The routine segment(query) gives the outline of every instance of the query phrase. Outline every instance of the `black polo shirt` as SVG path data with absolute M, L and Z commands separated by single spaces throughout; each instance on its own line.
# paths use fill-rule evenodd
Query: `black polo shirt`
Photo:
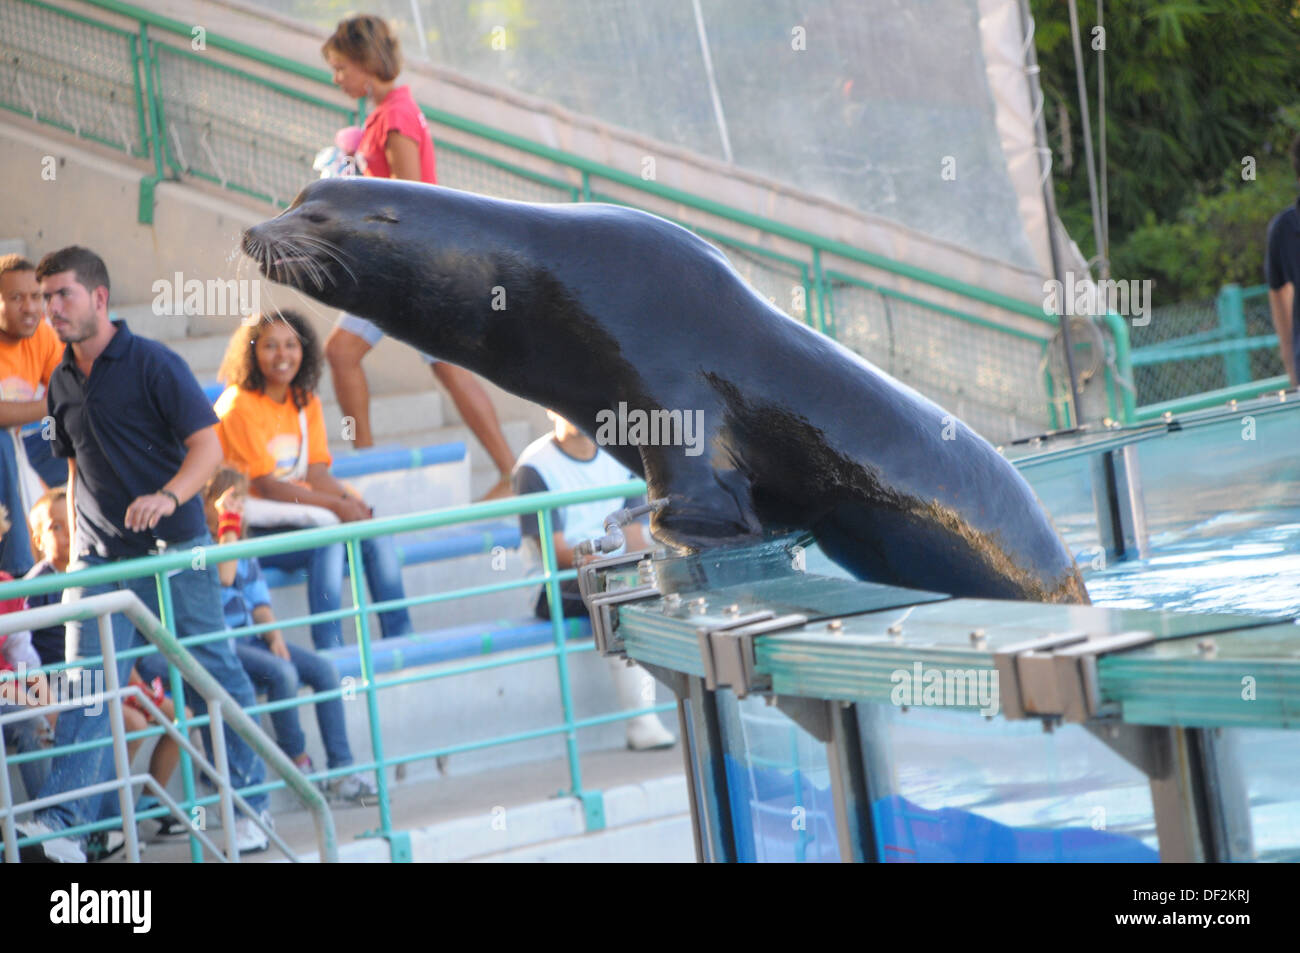
M 1297 203 L 1274 217 L 1270 223 L 1267 234 L 1265 276 L 1269 289 L 1278 290 L 1288 283 L 1293 284 L 1295 292 L 1292 311 L 1292 350 L 1300 358 L 1300 200 Z
M 76 459 L 75 503 L 78 556 L 93 552 L 107 559 L 129 558 L 148 554 L 159 542 L 178 543 L 200 536 L 207 529 L 201 502 L 194 496 L 150 531 L 129 531 L 124 525 L 125 509 L 139 496 L 155 493 L 177 473 L 187 453 L 184 441 L 198 431 L 218 423 L 213 409 L 185 361 L 159 342 L 132 335 L 124 321 L 114 321 L 117 332 L 93 365 L 88 379 L 78 370 L 72 346 L 65 347 L 63 359 L 50 376 L 47 403 L 55 424 L 52 448 L 55 455 Z

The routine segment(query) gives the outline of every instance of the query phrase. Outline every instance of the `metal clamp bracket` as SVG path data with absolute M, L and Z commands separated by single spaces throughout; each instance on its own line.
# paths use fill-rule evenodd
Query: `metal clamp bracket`
M 633 552 L 596 559 L 581 566 L 578 570 L 578 577 L 579 590 L 584 602 L 590 607 L 590 600 L 593 596 L 601 594 L 605 591 L 598 577 L 608 571 L 630 565 L 636 565 L 644 560 L 652 558 L 652 549 L 646 549 Z
M 586 599 L 590 615 L 596 651 L 603 656 L 618 655 L 624 654 L 622 638 L 617 634 L 618 606 L 622 604 L 659 597 L 660 593 L 656 585 L 644 585 L 631 588 L 601 593 Z
M 771 688 L 770 678 L 756 672 L 754 642 L 756 636 L 803 627 L 807 622 L 807 616 L 795 614 L 776 617 L 769 609 L 738 616 L 721 626 L 703 627 L 697 630 L 702 662 L 704 667 L 706 688 L 713 691 L 720 687 L 730 687 L 740 699 L 753 692 Z
M 1101 714 L 1096 662 L 1099 656 L 1151 643 L 1157 639 L 1152 632 L 1144 630 L 1102 635 L 1094 638 L 1082 632 L 1055 634 L 1005 647 L 994 655 L 994 659 L 999 678 L 1001 714 L 1010 721 L 1030 717 L 1058 717 L 1072 723 L 1082 723 Z

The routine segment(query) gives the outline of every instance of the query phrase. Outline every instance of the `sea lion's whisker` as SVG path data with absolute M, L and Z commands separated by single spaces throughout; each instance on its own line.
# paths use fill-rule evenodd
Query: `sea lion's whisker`
M 319 291 L 324 289 L 325 285 L 323 278 L 324 271 L 308 251 L 293 238 L 284 238 L 280 243 L 285 253 L 277 260 L 298 282 L 305 275 Z
M 358 280 L 355 272 L 349 265 L 341 248 L 332 243 L 314 236 L 301 235 L 296 239 L 310 247 L 314 247 L 345 271 L 355 284 Z

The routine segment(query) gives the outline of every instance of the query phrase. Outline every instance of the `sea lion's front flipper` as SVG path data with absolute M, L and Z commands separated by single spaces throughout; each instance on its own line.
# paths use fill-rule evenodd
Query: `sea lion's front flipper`
M 766 534 L 753 508 L 751 489 L 748 479 L 736 470 L 716 471 L 705 461 L 696 467 L 680 467 L 665 486 L 649 477 L 650 499 L 667 498 L 669 505 L 651 518 L 651 530 L 656 539 L 693 550 L 717 546 L 760 541 Z

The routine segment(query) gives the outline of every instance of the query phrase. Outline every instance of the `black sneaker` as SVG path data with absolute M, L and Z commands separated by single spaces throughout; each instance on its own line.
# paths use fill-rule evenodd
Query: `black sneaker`
M 100 831 L 87 835 L 85 852 L 87 862 L 94 863 L 105 861 L 124 851 L 126 840 L 124 833 L 120 830 Z M 138 840 L 138 847 L 142 852 L 145 848 L 145 843 Z
M 87 858 L 76 840 L 65 837 L 59 837 L 46 840 L 38 844 L 20 848 L 20 862 L 25 863 L 84 863 Z M 16 825 L 17 835 L 22 838 L 53 832 L 43 821 L 30 820 Z

